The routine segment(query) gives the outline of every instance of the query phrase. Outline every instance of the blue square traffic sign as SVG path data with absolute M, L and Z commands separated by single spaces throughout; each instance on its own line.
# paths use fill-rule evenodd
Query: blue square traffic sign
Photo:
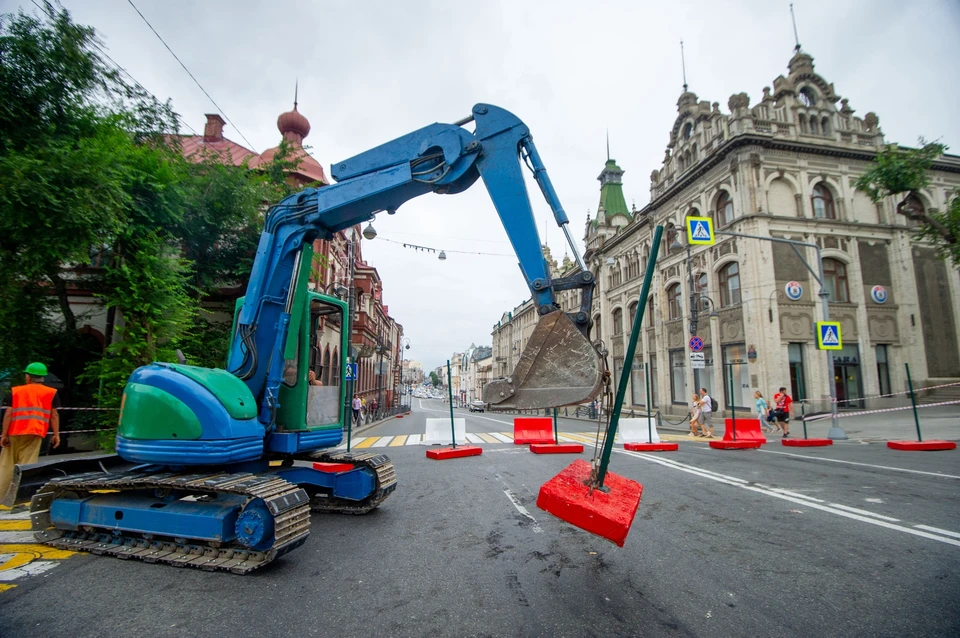
M 817 322 L 817 337 L 819 349 L 836 350 L 842 349 L 841 325 L 839 322 Z
M 353 381 L 357 380 L 358 374 L 358 363 L 351 363 L 346 365 L 345 370 L 345 381 Z
M 686 218 L 687 237 L 689 245 L 710 245 L 715 243 L 715 240 L 712 223 L 712 219 L 708 217 L 691 217 Z

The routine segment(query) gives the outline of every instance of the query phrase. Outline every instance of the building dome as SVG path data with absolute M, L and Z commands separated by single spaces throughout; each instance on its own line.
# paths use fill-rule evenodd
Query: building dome
M 302 143 L 303 139 L 308 136 L 311 128 L 308 119 L 298 112 L 297 108 L 297 104 L 295 101 L 293 110 L 283 113 L 278 117 L 277 126 L 284 138 L 290 141 Z

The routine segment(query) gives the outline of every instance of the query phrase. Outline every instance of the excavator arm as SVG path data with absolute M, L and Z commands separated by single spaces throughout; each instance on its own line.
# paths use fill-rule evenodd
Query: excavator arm
M 283 365 L 282 354 L 289 327 L 303 246 L 315 239 L 331 239 L 335 233 L 367 220 L 383 210 L 393 215 L 404 202 L 426 193 L 455 194 L 464 191 L 481 177 L 499 215 L 537 308 L 539 322 L 513 374 L 484 387 L 484 400 L 499 409 L 549 407 L 577 403 L 596 396 L 601 382 L 600 360 L 587 338 L 594 280 L 592 273 L 584 267 L 568 229 L 568 221 L 525 124 L 510 112 L 488 104 L 477 104 L 470 117 L 453 124 L 432 124 L 332 166 L 331 173 L 338 183 L 318 189 L 308 189 L 286 198 L 268 211 L 243 306 L 239 313 L 227 368 L 245 382 L 260 401 L 260 422 L 273 425 Z M 581 270 L 571 277 L 552 279 L 541 246 L 520 163 L 527 163 L 566 237 Z M 558 308 L 556 291 L 580 288 L 582 301 L 579 311 L 567 315 Z M 475 121 L 473 133 L 463 126 Z

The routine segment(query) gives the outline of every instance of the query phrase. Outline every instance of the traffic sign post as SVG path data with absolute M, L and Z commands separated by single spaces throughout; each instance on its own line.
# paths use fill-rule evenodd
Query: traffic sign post
M 711 245 L 715 243 L 715 238 L 712 219 L 708 217 L 686 217 L 686 224 L 688 244 L 693 245 Z
M 690 349 L 694 352 L 702 352 L 704 345 L 704 343 L 701 337 L 697 336 L 692 336 L 689 342 Z
M 690 352 L 691 369 L 695 370 L 700 369 L 705 369 L 705 354 L 702 352 Z
M 817 331 L 818 349 L 825 350 L 838 350 L 842 349 L 841 326 L 840 322 L 817 322 Z

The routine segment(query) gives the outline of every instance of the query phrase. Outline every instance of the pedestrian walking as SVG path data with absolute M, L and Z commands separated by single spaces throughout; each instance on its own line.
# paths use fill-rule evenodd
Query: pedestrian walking
M 352 402 L 352 406 L 354 421 L 356 425 L 360 425 L 361 421 L 361 415 L 362 403 L 360 398 L 358 394 L 354 394 Z
M 693 394 L 691 403 L 690 424 L 690 432 L 689 436 L 697 437 L 706 436 L 705 430 L 703 430 L 701 422 L 702 415 L 700 395 L 696 394 Z
M 760 391 L 755 391 L 754 396 L 756 403 L 757 414 L 764 432 L 773 432 L 776 428 L 772 425 L 773 421 L 771 410 L 767 404 Z
M 789 421 L 791 417 L 793 400 L 786 392 L 786 387 L 781 387 L 778 392 L 773 398 L 775 406 L 774 415 L 778 425 L 782 429 L 784 438 L 789 438 Z
M 707 438 L 714 438 L 714 428 L 712 422 L 712 414 L 717 410 L 718 406 L 713 398 L 709 396 L 706 388 L 700 388 L 701 419 L 701 428 L 704 432 Z M 709 434 L 706 433 L 709 428 Z
M 0 441 L 0 500 L 4 499 L 12 481 L 15 465 L 26 465 L 36 463 L 38 459 L 41 445 L 49 430 L 52 429 L 51 445 L 55 448 L 60 445 L 58 408 L 60 407 L 56 389 L 43 385 L 48 372 L 44 364 L 35 362 L 28 365 L 25 370 L 25 384 L 13 387 L 10 406 L 4 411 Z

